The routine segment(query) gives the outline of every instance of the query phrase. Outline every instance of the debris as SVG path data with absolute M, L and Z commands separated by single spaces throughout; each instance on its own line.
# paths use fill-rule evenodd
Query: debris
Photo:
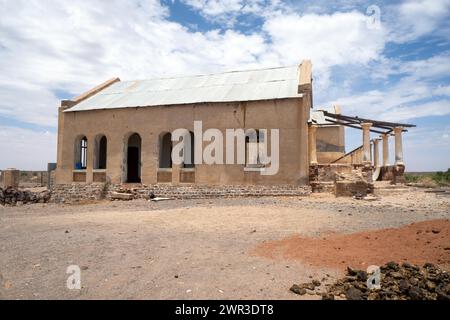
M 175 200 L 171 198 L 170 198 L 154 197 L 156 198 L 151 199 L 150 201 L 157 202 L 162 201 Z
M 331 296 L 335 297 L 339 297 L 344 293 L 346 299 L 351 300 L 442 300 L 450 300 L 450 275 L 436 266 L 430 263 L 426 263 L 422 268 L 408 263 L 403 263 L 401 266 L 394 262 L 390 262 L 380 268 L 381 272 L 381 289 L 376 289 L 372 290 L 367 287 L 367 272 L 347 267 L 347 275 L 345 278 L 338 280 L 331 286 L 327 290 L 322 296 L 322 300 L 332 299 Z
M 117 200 L 128 201 L 133 200 L 134 197 L 133 194 L 127 193 L 112 192 L 110 198 L 111 196 L 111 200 Z
M 28 190 L 21 190 L 10 187 L 4 189 L 0 188 L 0 205 L 22 205 L 27 204 L 46 203 L 50 200 L 51 196 L 51 191 L 47 190 L 38 193 L 32 192 Z
M 306 293 L 306 289 L 301 287 L 298 285 L 294 284 L 290 289 L 290 291 L 291 291 L 296 294 L 301 295 L 305 295 Z
M 314 290 L 317 288 L 315 287 L 320 287 L 321 283 L 321 282 L 317 280 L 313 280 L 312 282 L 308 283 L 298 284 L 300 285 L 294 284 L 289 290 L 297 294 L 302 295 L 308 294 L 311 295 L 315 295 L 316 293 Z

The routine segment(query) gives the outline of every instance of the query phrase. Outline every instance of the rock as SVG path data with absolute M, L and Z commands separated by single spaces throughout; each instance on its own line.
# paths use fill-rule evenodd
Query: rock
M 351 267 L 347 267 L 347 275 L 352 276 L 356 276 L 357 274 L 357 270 L 352 269 Z
M 359 281 L 366 282 L 368 277 L 367 276 L 367 272 L 363 271 L 358 271 L 356 277 L 357 275 L 357 280 Z
M 352 300 L 362 299 L 363 300 L 435 300 L 437 299 L 450 300 L 450 275 L 436 266 L 430 263 L 424 264 L 423 269 L 405 262 L 401 266 L 394 262 L 391 262 L 381 267 L 381 288 L 368 290 L 363 271 L 360 271 L 349 268 L 347 270 L 348 275 L 343 279 L 339 279 L 333 284 L 325 286 L 322 296 L 339 296 L 345 292 L 345 298 Z
M 421 289 L 418 287 L 416 286 L 409 288 L 408 293 L 409 297 L 413 300 L 419 300 L 421 299 L 423 295 Z
M 302 283 L 304 284 L 300 284 L 300 287 L 308 290 L 314 290 L 316 286 L 312 283 Z
M 134 197 L 133 194 L 127 193 L 112 192 L 111 195 L 111 199 L 116 200 L 128 201 L 133 200 Z
M 313 290 L 307 289 L 305 289 L 307 294 L 310 295 L 314 295 L 317 293 Z
M 334 295 L 330 294 L 323 294 L 322 296 L 322 300 L 335 300 Z
M 399 269 L 399 265 L 397 263 L 390 261 L 392 262 L 388 262 L 386 265 L 386 268 L 396 271 L 400 270 Z
M 403 277 L 403 275 L 399 272 L 393 272 L 389 274 L 391 275 L 390 276 L 394 278 L 395 279 L 402 279 Z
M 407 280 L 403 279 L 399 281 L 399 287 L 400 291 L 404 293 L 408 292 L 408 290 L 409 290 L 411 286 L 408 282 Z
M 350 300 L 362 300 L 362 292 L 360 290 L 353 287 L 351 287 L 351 288 L 347 290 L 346 294 L 345 294 L 347 299 Z
M 307 293 L 306 289 L 303 288 L 298 285 L 294 284 L 290 289 L 290 291 L 296 294 L 301 295 L 305 295 Z
M 312 284 L 317 287 L 320 286 L 321 286 L 321 282 L 318 280 L 314 280 L 313 279 Z

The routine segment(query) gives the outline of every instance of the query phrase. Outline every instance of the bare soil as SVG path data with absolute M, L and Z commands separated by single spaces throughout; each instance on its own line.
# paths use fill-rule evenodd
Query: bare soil
M 422 234 L 414 234 L 420 239 L 428 239 L 433 235 L 425 233 L 427 229 L 440 227 L 439 242 L 430 241 L 436 247 L 449 242 L 448 221 L 450 217 L 450 197 L 412 189 L 411 191 L 382 197 L 379 201 L 369 202 L 350 199 L 336 199 L 330 195 L 314 195 L 310 197 L 192 200 L 153 203 L 147 201 L 86 203 L 78 205 L 35 204 L 18 207 L 0 207 L 0 298 L 7 299 L 317 299 L 321 296 L 298 296 L 289 291 L 292 284 L 306 282 L 314 278 L 330 283 L 342 276 L 346 269 L 340 264 L 328 263 L 324 257 L 330 253 L 330 247 L 326 245 L 317 249 L 314 255 L 324 258 L 324 263 L 311 257 L 284 256 L 283 249 L 277 258 L 255 255 L 256 248 L 288 238 L 315 242 L 326 237 L 343 237 L 356 233 L 355 239 L 363 241 L 365 232 L 374 237 L 373 230 L 403 227 L 411 223 L 430 221 L 430 225 L 401 228 L 423 229 Z M 380 230 L 379 238 L 389 238 L 389 256 L 379 258 L 399 261 L 410 256 L 405 254 L 410 246 L 420 252 L 415 239 L 402 241 L 399 230 Z M 68 290 L 66 286 L 67 277 L 66 270 L 69 265 L 78 265 L 81 269 L 82 290 Z M 448 261 L 445 255 L 440 258 L 444 264 Z M 427 250 L 422 259 L 429 258 Z M 375 246 L 371 240 L 366 245 Z
M 405 262 L 422 265 L 427 262 L 450 267 L 450 220 L 434 220 L 424 222 L 414 223 L 403 227 L 361 232 L 347 235 L 334 234 L 317 238 L 310 238 L 298 236 L 289 237 L 285 239 L 268 242 L 256 247 L 255 254 L 274 259 L 290 259 L 308 262 L 314 265 L 341 268 L 348 266 L 353 268 L 364 269 L 371 265 L 381 266 L 390 261 Z

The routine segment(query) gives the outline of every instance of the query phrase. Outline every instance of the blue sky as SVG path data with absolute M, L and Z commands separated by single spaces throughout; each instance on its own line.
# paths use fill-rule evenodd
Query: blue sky
M 305 58 L 313 61 L 315 108 L 341 105 L 343 113 L 390 121 L 414 123 L 418 126 L 406 134 L 404 139 L 405 159 L 409 171 L 446 170 L 450 165 L 450 0 L 406 1 L 360 1 L 198 0 L 63 1 L 51 0 L 0 0 L 0 161 L 0 168 L 43 169 L 56 158 L 57 108 L 61 99 L 71 98 L 116 75 L 124 80 L 296 64 Z M 362 144 L 360 131 L 347 130 L 347 150 Z

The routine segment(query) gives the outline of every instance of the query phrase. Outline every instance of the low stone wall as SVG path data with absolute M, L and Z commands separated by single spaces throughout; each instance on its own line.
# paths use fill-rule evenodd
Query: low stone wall
M 170 185 L 161 184 L 149 186 L 139 186 L 135 187 L 123 185 L 108 185 L 107 199 L 112 192 L 125 193 L 131 193 L 135 199 L 140 198 L 148 199 L 150 194 L 153 194 L 157 197 L 165 197 L 177 199 L 190 199 L 213 198 L 251 197 L 266 196 L 308 196 L 311 192 L 310 186 L 294 186 L 290 185 L 270 186 L 230 186 L 218 186 L 182 185 L 176 186 Z
M 100 200 L 105 198 L 106 194 L 106 186 L 104 183 L 82 184 L 76 184 L 72 184 L 54 185 L 52 189 L 50 203 L 72 203 L 76 202 L 85 201 Z
M 311 192 L 310 186 L 294 186 L 290 185 L 272 186 L 211 186 L 189 185 L 182 185 L 176 186 L 168 184 L 162 184 L 146 186 L 147 185 L 116 185 L 94 184 L 73 184 L 69 185 L 55 185 L 52 191 L 51 203 L 72 203 L 82 201 L 108 199 L 110 200 L 113 193 L 122 193 L 131 194 L 133 199 L 149 199 L 150 194 L 154 194 L 157 197 L 164 197 L 178 199 L 193 199 L 216 198 L 250 197 L 267 196 L 308 196 Z

